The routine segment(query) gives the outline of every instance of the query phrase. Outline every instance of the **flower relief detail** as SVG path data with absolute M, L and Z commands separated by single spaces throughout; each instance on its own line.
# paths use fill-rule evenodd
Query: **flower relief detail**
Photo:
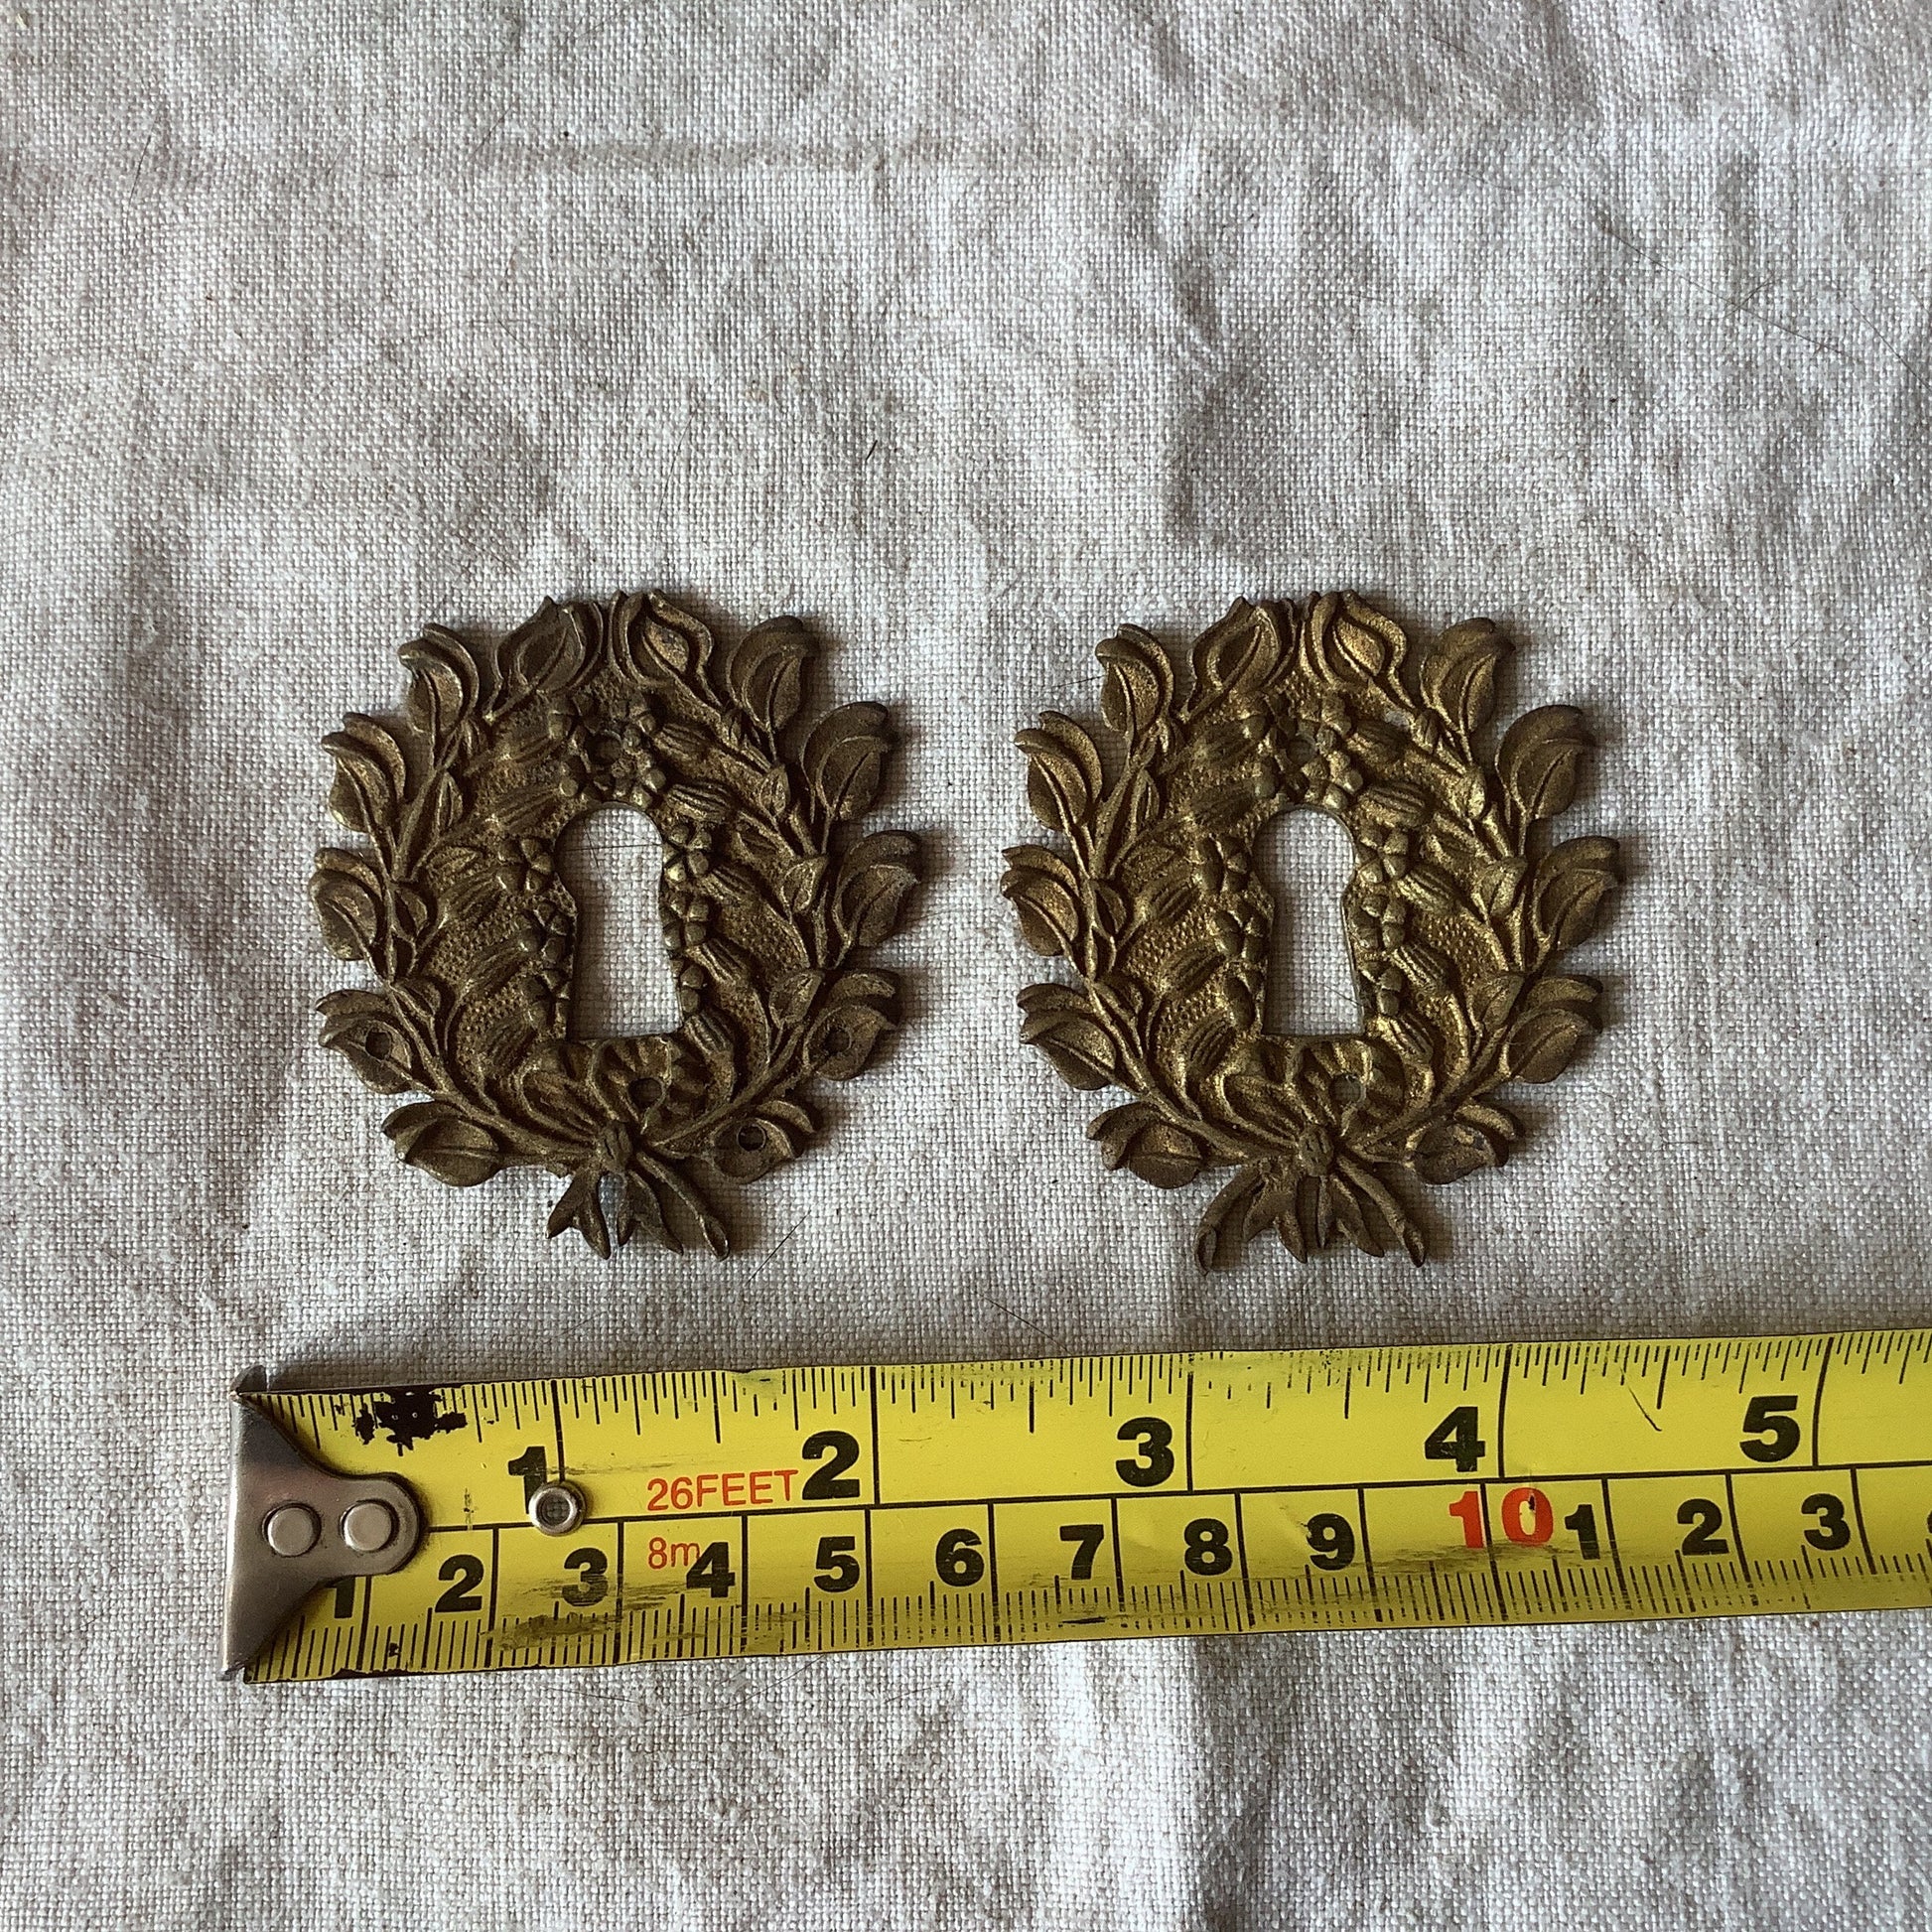
M 863 1071 L 897 1024 L 897 980 L 861 960 L 897 930 L 917 876 L 918 842 L 906 831 L 856 832 L 881 788 L 895 744 L 883 705 L 846 704 L 791 741 L 814 642 L 791 618 L 759 624 L 727 649 L 698 619 L 655 596 L 635 594 L 607 603 L 551 604 L 496 645 L 431 627 L 400 651 L 410 675 L 404 719 L 394 726 L 356 714 L 325 742 L 338 766 L 331 807 L 368 846 L 322 851 L 310 888 L 331 951 L 371 968 L 379 984 L 326 997 L 322 1037 L 381 1093 L 423 1092 L 383 1123 L 405 1161 L 458 1187 L 479 1184 L 509 1166 L 543 1167 L 567 1181 L 548 1231 L 575 1228 L 599 1255 L 639 1234 L 672 1249 L 730 1247 L 712 1192 L 717 1176 L 753 1180 L 800 1152 L 818 1129 L 803 1092 L 814 1079 L 847 1080 Z M 647 813 L 665 845 L 658 903 L 683 1018 L 668 1035 L 578 1040 L 570 1029 L 577 908 L 555 865 L 559 838 L 584 813 L 614 802 Z
M 1202 1267 L 1231 1265 L 1251 1238 L 1271 1228 L 1298 1259 L 1338 1239 L 1375 1256 L 1399 1247 L 1420 1263 L 1428 1243 L 1402 1192 L 1405 1175 L 1439 1185 L 1504 1162 L 1524 1130 L 1495 1087 L 1555 1079 L 1598 1028 L 1598 982 L 1559 970 L 1559 955 L 1594 932 L 1619 878 L 1617 844 L 1599 836 L 1551 843 L 1548 825 L 1571 804 L 1589 740 L 1577 709 L 1552 705 L 1519 717 L 1490 755 L 1482 746 L 1507 641 L 1489 621 L 1457 624 L 1418 654 L 1396 621 L 1353 595 L 1327 594 L 1305 607 L 1239 602 L 1194 643 L 1186 691 L 1158 640 L 1129 626 L 1099 646 L 1109 758 L 1080 724 L 1053 712 L 1018 739 L 1029 759 L 1031 808 L 1066 845 L 1014 847 L 1002 885 L 1033 950 L 1070 963 L 1079 984 L 1038 983 L 1022 992 L 1023 1035 L 1077 1089 L 1125 1088 L 1137 1096 L 1090 1123 L 1106 1162 L 1173 1189 L 1215 1168 L 1234 1170 L 1203 1215 L 1196 1249 Z M 1341 907 L 1363 1019 L 1355 1035 L 1279 1036 L 1261 1031 L 1274 902 L 1251 863 L 1260 826 L 1289 809 L 1316 809 L 1342 824 L 1356 856 Z

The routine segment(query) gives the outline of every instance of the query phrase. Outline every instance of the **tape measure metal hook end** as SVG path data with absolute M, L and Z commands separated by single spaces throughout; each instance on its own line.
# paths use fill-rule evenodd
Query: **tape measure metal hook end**
M 235 1422 L 229 1528 L 230 1547 L 222 1661 L 223 1676 L 241 1673 L 313 1590 L 344 1580 L 388 1574 L 402 1568 L 416 1551 L 424 1530 L 423 1513 L 408 1483 L 388 1475 L 340 1476 L 312 1460 L 248 1398 L 267 1389 L 266 1374 L 257 1367 L 234 1384 Z

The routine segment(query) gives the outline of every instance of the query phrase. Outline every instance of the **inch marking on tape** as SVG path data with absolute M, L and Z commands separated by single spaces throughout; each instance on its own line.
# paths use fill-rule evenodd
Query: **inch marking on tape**
M 1932 1606 L 1932 1329 L 1740 1339 L 1536 1343 L 651 1374 L 343 1392 L 237 1391 L 247 1425 L 238 1433 L 227 1667 L 257 1681 L 1106 1637 L 1492 1624 Z M 322 1511 L 380 1493 L 409 1533 L 370 1553 L 329 1519 L 298 1559 L 277 1556 L 267 1528 L 288 1501 Z M 261 1420 L 300 1454 L 263 1468 Z

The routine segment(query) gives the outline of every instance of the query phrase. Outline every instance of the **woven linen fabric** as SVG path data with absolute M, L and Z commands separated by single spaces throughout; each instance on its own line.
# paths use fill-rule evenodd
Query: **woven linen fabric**
M 1059 1646 L 250 1690 L 216 1681 L 231 1376 L 253 1362 L 311 1383 L 1163 1348 L 1763 1331 L 1928 1321 L 1928 618 L 1932 595 L 1932 25 L 1916 0 L 1277 0 L 1277 4 L 633 6 L 12 0 L 0 13 L 0 538 L 7 1267 L 0 1281 L 0 1926 L 1101 1928 L 1916 1926 L 1932 1921 L 1932 1623 L 1918 1615 Z M 1097 705 L 1093 644 L 1128 620 L 1180 644 L 1237 595 L 1295 597 L 1347 584 L 1426 630 L 1483 613 L 1520 641 L 1505 704 L 1579 703 L 1603 743 L 1574 828 L 1622 837 L 1630 885 L 1581 964 L 1608 986 L 1604 1038 L 1534 1105 L 1520 1156 L 1426 1202 L 1448 1255 L 1429 1267 L 1258 1245 L 1232 1275 L 1199 1277 L 1190 1244 L 1208 1183 L 1172 1195 L 1101 1171 L 1077 1096 L 1016 1040 L 1015 991 L 1036 973 L 997 893 L 1000 848 L 1030 835 L 1016 726 Z M 907 739 L 888 817 L 924 835 L 933 877 L 891 959 L 908 982 L 908 1025 L 809 1156 L 729 1201 L 743 1250 L 728 1262 L 545 1242 L 551 1179 L 522 1172 L 461 1193 L 396 1163 L 375 1097 L 316 1043 L 315 1000 L 353 976 L 323 951 L 303 889 L 328 823 L 324 733 L 400 693 L 395 649 L 424 621 L 507 627 L 544 599 L 645 586 L 690 598 L 729 626 L 791 611 L 828 640 L 827 700 L 888 699 Z

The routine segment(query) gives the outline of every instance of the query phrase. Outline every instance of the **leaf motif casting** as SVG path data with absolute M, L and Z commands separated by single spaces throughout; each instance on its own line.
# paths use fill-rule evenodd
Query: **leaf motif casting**
M 608 604 L 550 605 L 492 648 L 432 627 L 399 653 L 411 674 L 401 726 L 355 714 L 325 742 L 339 768 L 330 804 L 369 849 L 322 851 L 310 888 L 330 950 L 372 967 L 380 986 L 328 995 L 321 1037 L 380 1093 L 426 1092 L 383 1123 L 403 1159 L 455 1186 L 477 1185 L 509 1166 L 541 1166 L 569 1182 L 548 1223 L 552 1237 L 572 1227 L 602 1256 L 638 1233 L 676 1251 L 696 1240 L 722 1256 L 730 1242 L 706 1184 L 715 1173 L 751 1180 L 799 1153 L 817 1129 L 797 1094 L 814 1078 L 852 1079 L 896 1026 L 897 980 L 856 960 L 896 931 L 917 875 L 918 841 L 903 831 L 846 834 L 874 803 L 895 744 L 882 705 L 849 704 L 818 722 L 795 759 L 784 748 L 814 644 L 796 621 L 774 619 L 724 650 L 700 621 L 662 600 L 638 593 Z M 668 849 L 658 897 L 684 1020 L 672 1035 L 577 1040 L 569 1035 L 576 906 L 555 870 L 556 843 L 576 817 L 604 803 L 626 803 L 649 815 Z
M 1217 1167 L 1236 1171 L 1204 1212 L 1196 1250 L 1202 1267 L 1227 1266 L 1270 1225 L 1298 1260 L 1339 1238 L 1374 1256 L 1399 1246 L 1420 1264 L 1428 1244 L 1397 1190 L 1405 1173 L 1439 1185 L 1503 1162 L 1523 1130 L 1516 1116 L 1487 1096 L 1506 1080 L 1551 1081 L 1597 1029 L 1598 983 L 1555 971 L 1557 956 L 1594 931 L 1619 877 L 1616 843 L 1594 837 L 1549 846 L 1546 824 L 1570 805 L 1589 740 L 1576 709 L 1551 705 L 1516 720 L 1490 758 L 1476 744 L 1492 713 L 1505 638 L 1486 621 L 1453 626 L 1418 657 L 1399 623 L 1345 593 L 1298 607 L 1239 602 L 1194 643 L 1185 697 L 1161 644 L 1132 626 L 1101 644 L 1103 722 L 1121 745 L 1110 760 L 1075 721 L 1051 712 L 1021 734 L 1033 811 L 1067 847 L 1014 847 L 1002 885 L 1034 951 L 1069 960 L 1082 984 L 1027 987 L 1022 1033 L 1076 1089 L 1127 1088 L 1138 1097 L 1090 1123 L 1107 1164 L 1173 1189 Z M 1357 1035 L 1279 1036 L 1260 1030 L 1274 902 L 1252 872 L 1253 842 L 1268 818 L 1296 807 L 1324 811 L 1349 831 L 1358 859 L 1342 907 L 1365 1020 Z

